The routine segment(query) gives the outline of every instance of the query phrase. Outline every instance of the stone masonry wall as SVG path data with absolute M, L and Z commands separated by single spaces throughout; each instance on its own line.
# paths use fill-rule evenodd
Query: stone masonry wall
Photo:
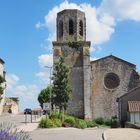
M 85 76 L 84 73 L 84 64 L 86 64 L 85 66 L 87 67 L 88 64 L 88 69 L 89 67 L 89 57 L 86 52 L 89 50 L 89 49 L 85 51 L 85 47 L 88 48 L 89 48 L 89 42 L 83 42 L 83 46 L 82 44 L 78 49 L 78 50 L 74 48 L 69 47 L 68 43 L 63 43 L 53 42 L 54 50 L 54 54 L 53 59 L 54 57 L 54 63 L 58 61 L 60 56 L 64 56 L 65 60 L 65 63 L 69 66 L 70 70 L 70 83 L 72 90 L 72 94 L 71 99 L 69 103 L 67 111 L 68 113 L 79 117 L 84 118 L 84 110 L 85 112 L 84 103 L 84 88 L 85 87 L 88 88 L 86 92 L 89 94 L 91 93 L 87 91 L 89 90 L 90 92 L 90 86 L 89 86 L 88 86 L 87 82 L 84 81 L 85 77 L 88 81 L 86 74 Z M 89 76 L 90 78 L 90 73 L 85 73 Z M 90 103 L 89 102 L 85 104 L 87 104 L 89 103 L 88 107 L 90 107 Z M 84 86 L 84 82 L 86 83 L 85 86 Z M 87 97 L 86 97 L 87 99 L 89 98 Z M 87 68 L 86 69 L 88 70 Z M 90 85 L 90 82 L 89 84 Z
M 10 113 L 11 112 L 13 114 L 18 114 L 19 112 L 19 106 L 18 99 L 16 98 L 5 98 L 5 103 L 3 107 L 3 113 Z
M 135 71 L 135 65 L 130 65 L 130 64 L 115 58 L 116 57 L 111 56 L 110 57 L 106 57 L 106 59 L 102 59 L 98 61 L 99 60 L 91 62 L 92 68 L 92 72 L 91 70 L 92 75 L 92 79 L 93 79 L 91 87 L 92 93 L 92 99 L 91 103 L 92 111 L 93 118 L 99 117 L 101 116 L 106 118 L 110 118 L 113 116 L 118 115 L 118 103 L 116 102 L 117 98 L 128 92 L 130 90 L 130 83 L 133 81 L 132 87 L 131 88 L 134 88 L 134 86 L 137 86 L 135 79 L 135 77 L 133 74 Z M 118 75 L 120 82 L 118 87 L 114 89 L 109 89 L 105 86 L 104 81 L 104 77 L 109 73 L 114 73 L 117 75 Z
M 90 75 L 90 67 L 89 52 L 90 42 L 86 42 L 86 24 L 85 13 L 81 11 L 74 9 L 67 9 L 62 11 L 57 14 L 57 41 L 53 41 L 53 57 L 54 63 L 58 61 L 60 56 L 63 56 L 65 60 L 65 63 L 69 66 L 71 70 L 70 77 L 70 84 L 72 88 L 72 95 L 71 99 L 69 103 L 67 112 L 70 114 L 83 118 L 86 116 L 86 118 L 89 118 L 91 113 L 90 108 L 90 93 L 91 95 L 90 88 L 90 83 L 89 79 Z M 80 41 L 80 46 L 70 47 L 69 42 L 77 43 L 76 42 Z M 70 21 L 72 21 L 72 24 L 70 24 Z M 72 29 L 72 34 L 70 30 L 70 29 Z

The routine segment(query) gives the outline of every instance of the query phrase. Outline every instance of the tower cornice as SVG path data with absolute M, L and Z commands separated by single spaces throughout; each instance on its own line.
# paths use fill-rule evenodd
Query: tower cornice
M 62 42 L 54 41 L 52 42 L 54 47 L 57 46 L 61 46 L 68 45 L 70 43 L 68 42 Z M 90 48 L 91 42 L 89 41 L 81 41 L 79 42 L 83 45 L 81 46 L 89 46 Z

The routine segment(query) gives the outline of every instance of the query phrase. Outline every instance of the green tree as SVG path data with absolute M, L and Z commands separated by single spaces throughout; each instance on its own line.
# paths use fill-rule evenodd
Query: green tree
M 6 81 L 5 80 L 0 74 L 0 98 L 3 93 L 4 88 L 2 87 L 2 83 Z
M 61 113 L 63 111 L 64 114 L 64 110 L 68 109 L 67 108 L 68 102 L 70 98 L 71 88 L 69 84 L 69 72 L 70 72 L 69 68 L 64 62 L 64 58 L 62 57 L 61 56 L 58 62 L 54 64 L 54 68 L 53 79 L 52 77 L 53 81 L 53 86 L 52 90 L 53 94 L 53 101 L 55 105 L 59 107 Z
M 48 87 L 42 90 L 41 91 L 39 95 L 38 96 L 38 100 L 40 104 L 41 108 L 43 108 L 43 103 L 50 102 L 50 91 L 52 87 L 50 86 L 48 86 Z

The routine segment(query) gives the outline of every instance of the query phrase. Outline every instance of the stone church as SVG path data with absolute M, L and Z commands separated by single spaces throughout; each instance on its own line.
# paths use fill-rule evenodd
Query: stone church
M 140 77 L 136 70 L 136 66 L 131 63 L 112 55 L 93 61 L 90 61 L 90 41 L 86 41 L 86 22 L 85 13 L 81 11 L 74 9 L 67 9 L 62 11 L 57 14 L 57 40 L 53 42 L 53 59 L 54 63 L 58 61 L 60 56 L 63 55 L 65 59 L 65 63 L 70 67 L 70 82 L 72 89 L 72 97 L 69 104 L 67 111 L 68 113 L 82 118 L 89 119 L 100 117 L 110 118 L 113 116 L 118 115 L 118 106 L 117 99 L 121 96 L 126 93 L 130 90 L 138 86 L 140 82 Z

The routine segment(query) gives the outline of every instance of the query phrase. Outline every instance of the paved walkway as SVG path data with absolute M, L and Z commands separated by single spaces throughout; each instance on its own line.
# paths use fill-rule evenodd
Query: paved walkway
M 19 131 L 22 130 L 26 132 L 34 131 L 34 130 L 38 128 L 38 123 L 26 123 L 28 124 L 24 124 L 20 126 L 18 126 Z
M 18 127 L 19 131 L 22 130 L 26 132 L 30 132 L 33 131 L 38 128 L 39 122 L 40 121 L 42 117 L 38 118 L 36 121 L 35 119 L 33 123 L 25 123 L 19 126 Z
M 105 140 L 140 140 L 140 130 L 136 129 L 126 128 L 119 128 L 117 129 L 109 129 L 104 132 L 104 136 Z
M 30 137 L 31 135 L 32 140 L 102 140 L 102 134 L 104 131 L 104 129 L 100 128 L 85 129 L 69 128 L 54 128 L 50 129 L 36 129 L 35 131 L 29 132 Z

